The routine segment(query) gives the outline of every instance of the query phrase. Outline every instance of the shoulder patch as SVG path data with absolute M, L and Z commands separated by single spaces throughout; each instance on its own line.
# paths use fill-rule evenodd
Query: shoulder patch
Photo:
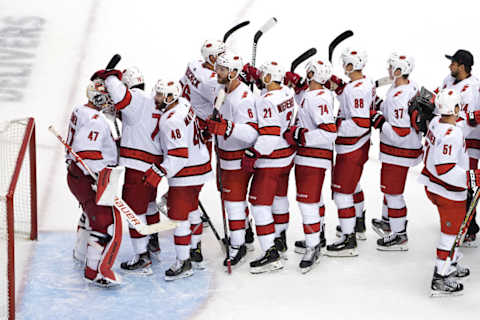
M 267 93 L 264 95 L 264 99 L 265 98 L 272 95 L 271 93 Z
M 98 114 L 94 114 L 92 117 L 92 119 L 98 119 L 99 115 Z
M 355 85 L 354 87 L 356 88 L 361 86 L 363 83 L 362 81 L 356 84 Z
M 244 91 L 241 98 L 242 98 L 242 99 L 247 97 L 248 96 L 248 92 L 246 91 Z
M 395 97 L 396 97 L 400 95 L 401 93 L 402 95 L 402 91 L 400 91 L 402 90 L 398 91 L 392 96 Z
M 171 118 L 175 113 L 175 111 L 173 111 L 168 115 L 167 119 Z
M 454 129 L 450 128 L 446 131 L 445 135 L 449 135 L 453 130 Z
M 319 91 L 317 95 L 318 96 L 319 96 L 325 93 L 324 91 Z
M 215 71 L 214 73 L 213 71 L 210 76 L 210 78 L 214 78 L 216 75 Z
M 462 89 L 461 92 L 465 92 L 469 87 L 469 85 L 465 85 Z

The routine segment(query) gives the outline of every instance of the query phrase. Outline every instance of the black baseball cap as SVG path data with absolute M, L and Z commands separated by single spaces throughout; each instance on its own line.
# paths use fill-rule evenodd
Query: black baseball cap
M 445 55 L 446 58 L 453 61 L 458 63 L 458 64 L 467 66 L 471 67 L 474 63 L 473 55 L 468 51 L 467 50 L 459 49 L 461 50 L 457 50 L 453 56 L 447 55 Z

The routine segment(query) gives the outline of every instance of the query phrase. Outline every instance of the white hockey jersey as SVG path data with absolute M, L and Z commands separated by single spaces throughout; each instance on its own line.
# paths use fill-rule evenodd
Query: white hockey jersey
M 335 144 L 336 152 L 340 154 L 352 152 L 356 150 L 369 141 L 371 132 L 370 127 L 370 109 L 375 98 L 375 85 L 373 81 L 365 77 L 358 80 L 352 81 L 346 85 L 342 93 L 336 97 L 340 103 L 338 117 L 342 119 L 337 129 L 337 138 Z
M 211 168 L 209 153 L 200 133 L 196 116 L 190 103 L 185 98 L 178 98 L 178 104 L 163 114 L 160 120 L 160 125 L 159 144 L 164 155 L 163 161 L 159 166 L 165 171 L 169 186 L 193 186 L 202 185 L 213 176 Z
M 160 119 L 162 113 L 156 108 L 153 97 L 146 95 L 141 89 L 128 89 L 116 76 L 110 76 L 105 81 L 106 87 L 115 104 L 116 109 L 121 112 L 122 118 L 122 135 L 120 147 L 120 165 L 144 172 L 150 168 L 153 162 L 158 166 L 162 161 L 162 152 L 158 142 L 155 141 L 160 131 L 159 125 Z
M 71 115 L 68 130 L 67 142 L 78 155 L 83 159 L 85 163 L 93 172 L 97 173 L 107 166 L 117 164 L 117 149 L 116 144 L 112 136 L 111 132 L 104 115 L 96 109 L 87 105 L 81 105 L 74 108 Z M 68 152 L 66 158 L 68 163 L 71 161 L 75 162 L 75 158 Z M 88 171 L 81 165 L 77 164 L 84 174 L 88 176 Z
M 242 82 L 239 83 L 241 84 L 230 93 L 226 94 L 224 102 L 220 109 L 220 113 L 223 118 L 234 122 L 234 127 L 230 136 L 225 139 L 224 136 L 218 136 L 218 153 L 220 160 L 220 165 L 223 170 L 236 170 L 241 169 L 241 160 L 245 150 L 253 145 L 258 136 L 257 113 L 255 107 L 255 99 L 249 87 Z
M 282 85 L 281 89 L 269 91 L 257 99 L 255 104 L 258 118 L 258 129 L 259 135 L 253 147 L 262 155 L 255 163 L 255 167 L 259 168 L 278 167 L 284 167 L 288 166 L 292 163 L 295 153 L 295 149 L 286 142 L 282 135 L 293 121 L 294 112 L 296 105 L 294 101 L 294 90 Z
M 461 109 L 459 117 L 466 120 L 466 114 L 480 109 L 480 100 L 479 88 L 480 84 L 478 78 L 472 75 L 462 81 L 456 82 L 455 78 L 449 75 L 444 79 L 441 89 L 450 88 L 455 89 L 460 93 L 461 99 Z M 480 127 L 472 129 L 467 137 L 466 135 L 466 141 L 467 151 L 470 156 L 477 159 L 480 159 Z M 438 89 L 434 91 L 438 94 Z
M 419 178 L 419 182 L 425 185 L 428 191 L 439 195 L 450 200 L 461 201 L 465 200 L 467 196 L 467 183 L 468 157 L 466 153 L 464 136 L 461 128 L 454 125 L 439 122 L 440 117 L 436 116 L 430 123 L 426 136 L 424 155 L 424 167 Z
M 213 111 L 213 105 L 216 93 L 215 90 L 219 86 L 215 72 L 207 68 L 203 67 L 203 61 L 194 61 L 188 64 L 185 74 L 180 80 L 183 89 L 182 96 L 190 102 L 198 118 L 205 120 L 210 117 Z
M 333 159 L 333 150 L 336 137 L 336 128 L 333 105 L 334 101 L 334 97 L 331 91 L 323 89 L 308 91 L 302 94 L 303 97 L 299 105 L 296 122 L 298 126 L 305 128 L 309 130 L 305 135 L 305 146 L 298 147 L 294 162 L 298 165 L 330 169 Z
M 421 162 L 422 158 L 422 146 L 421 133 L 417 133 L 411 126 L 410 117 L 408 111 L 408 101 L 418 93 L 418 86 L 410 80 L 408 84 L 396 87 L 392 85 L 387 92 L 386 97 L 380 108 L 386 120 L 382 128 L 380 135 L 380 161 L 383 162 L 408 167 L 414 166 Z

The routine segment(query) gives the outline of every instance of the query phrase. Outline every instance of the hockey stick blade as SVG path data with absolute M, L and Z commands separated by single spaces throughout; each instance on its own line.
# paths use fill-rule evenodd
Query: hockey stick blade
M 257 31 L 254 37 L 254 43 L 258 43 L 258 41 L 263 34 L 271 29 L 278 21 L 275 17 L 272 17 Z
M 316 54 L 317 52 L 316 48 L 310 48 L 299 56 L 291 63 L 291 67 L 290 71 L 293 72 L 294 72 L 297 67 L 303 62 Z
M 115 54 L 110 60 L 107 65 L 106 68 L 107 70 L 112 69 L 114 69 L 120 61 L 121 60 L 121 56 L 119 54 Z
M 346 30 L 348 31 L 345 31 L 336 37 L 330 44 L 328 50 L 328 54 L 329 59 L 330 63 L 332 61 L 333 53 L 335 49 L 341 42 L 350 37 L 353 36 L 353 32 L 350 30 Z
M 230 29 L 224 34 L 223 40 L 224 44 L 231 35 L 232 34 L 239 29 L 244 27 L 250 24 L 250 21 L 247 20 L 247 21 L 242 22 L 236 25 Z

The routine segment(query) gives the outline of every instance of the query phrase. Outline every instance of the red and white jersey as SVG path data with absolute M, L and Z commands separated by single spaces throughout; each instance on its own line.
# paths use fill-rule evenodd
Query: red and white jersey
M 139 89 L 128 89 L 116 76 L 110 76 L 105 80 L 106 87 L 115 104 L 115 108 L 122 113 L 122 134 L 120 150 L 120 165 L 133 169 L 145 172 L 151 167 L 152 163 L 159 165 L 162 160 L 162 152 L 158 144 L 155 140 L 159 133 L 159 126 L 160 118 L 162 113 L 156 108 L 153 97 L 149 96 Z
M 419 181 L 426 186 L 429 191 L 451 200 L 462 201 L 466 199 L 467 195 L 467 178 L 466 173 L 469 163 L 465 148 L 465 142 L 462 129 L 454 125 L 440 122 L 440 117 L 436 116 L 430 123 L 426 136 L 424 155 L 424 167 L 419 177 Z
M 96 109 L 87 105 L 81 105 L 74 108 L 71 115 L 68 130 L 67 142 L 78 155 L 83 159 L 85 163 L 93 172 L 97 173 L 108 165 L 117 165 L 117 147 L 111 133 L 110 128 L 104 115 Z M 65 159 L 75 162 L 75 158 L 68 152 Z M 76 165 L 82 170 L 85 175 L 88 175 L 88 172 L 81 164 Z
M 181 95 L 190 102 L 196 115 L 202 120 L 209 118 L 213 111 L 213 105 L 216 93 L 215 90 L 219 86 L 215 72 L 209 69 L 204 67 L 202 61 L 194 61 L 188 64 L 186 71 L 182 78 L 180 80 L 183 90 Z
M 460 93 L 461 99 L 461 109 L 459 117 L 466 120 L 466 113 L 476 111 L 480 109 L 480 100 L 479 88 L 480 84 L 478 78 L 472 75 L 462 81 L 456 82 L 455 78 L 449 75 L 444 79 L 441 89 L 450 88 L 455 89 Z M 466 141 L 467 151 L 470 156 L 477 159 L 480 159 L 480 127 L 470 131 L 470 133 L 466 137 Z M 438 94 L 438 89 L 434 91 Z
M 294 90 L 283 85 L 279 90 L 268 91 L 256 100 L 256 107 L 258 119 L 258 129 L 259 135 L 255 143 L 254 147 L 262 156 L 255 162 L 255 167 L 259 168 L 280 167 L 284 167 L 288 166 L 292 163 L 295 153 L 295 149 L 287 143 L 282 134 L 287 130 L 294 115 L 294 109 L 296 105 L 294 101 Z
M 308 131 L 305 135 L 305 146 L 298 147 L 294 162 L 298 165 L 330 169 L 333 159 L 333 150 L 336 137 L 336 131 L 335 118 L 333 114 L 334 110 L 334 97 L 331 91 L 323 89 L 317 90 L 308 90 L 302 95 L 303 97 L 299 105 L 296 122 L 298 126 L 308 129 Z
M 411 126 L 408 110 L 408 101 L 418 93 L 418 86 L 409 80 L 410 83 L 398 86 L 392 85 L 387 92 L 386 97 L 380 108 L 386 120 L 382 128 L 380 135 L 380 161 L 383 162 L 408 167 L 414 166 L 421 162 L 422 158 L 422 139 L 421 134 L 416 132 Z
M 228 170 L 236 170 L 241 169 L 241 160 L 245 150 L 254 144 L 258 136 L 257 113 L 255 107 L 255 99 L 249 87 L 242 82 L 239 83 L 241 84 L 230 93 L 226 94 L 225 100 L 220 109 L 220 113 L 223 118 L 234 122 L 234 127 L 230 136 L 225 139 L 224 136 L 218 136 L 218 153 L 220 160 L 221 169 Z
M 340 103 L 338 117 L 342 119 L 337 128 L 337 138 L 335 144 L 336 152 L 340 154 L 352 152 L 358 149 L 370 140 L 370 108 L 375 98 L 375 85 L 373 81 L 365 77 L 358 80 L 352 81 L 346 85 L 342 93 L 336 97 Z
M 193 186 L 202 185 L 212 177 L 212 173 L 208 149 L 204 143 L 199 130 L 196 116 L 190 103 L 185 98 L 178 98 L 178 104 L 163 114 L 160 120 L 160 125 L 159 143 L 164 156 L 163 161 L 159 166 L 165 171 L 169 186 Z

